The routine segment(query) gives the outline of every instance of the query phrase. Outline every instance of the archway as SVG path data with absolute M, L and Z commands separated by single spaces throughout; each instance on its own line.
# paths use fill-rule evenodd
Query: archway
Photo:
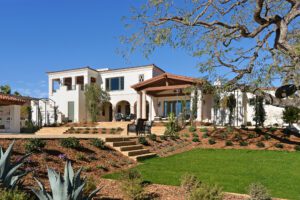
M 118 114 L 122 114 L 123 116 L 127 116 L 131 114 L 130 103 L 127 101 L 123 100 L 119 102 L 116 105 L 116 109 L 115 113 Z
M 100 121 L 107 122 L 108 122 L 112 121 L 113 117 L 112 104 L 109 102 L 105 102 L 102 107 L 100 115 Z

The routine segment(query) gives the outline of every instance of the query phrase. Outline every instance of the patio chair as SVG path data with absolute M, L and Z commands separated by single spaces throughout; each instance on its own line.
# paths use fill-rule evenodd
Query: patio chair
M 136 118 L 135 114 L 130 114 L 125 117 L 125 121 L 130 121 L 135 119 Z
M 137 119 L 136 125 L 135 123 L 131 124 L 128 124 L 127 129 L 127 134 L 129 134 L 131 132 L 138 134 L 136 135 L 147 134 L 151 134 L 151 132 L 152 122 L 147 122 L 147 119 L 143 119 L 139 118 L 140 119 Z
M 122 113 L 116 113 L 115 116 L 115 120 L 118 121 L 122 121 L 124 119 L 124 115 L 123 117 Z

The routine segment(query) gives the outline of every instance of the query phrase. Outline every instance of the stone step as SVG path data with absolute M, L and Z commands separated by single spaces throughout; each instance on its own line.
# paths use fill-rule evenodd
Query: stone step
M 149 153 L 147 154 L 146 154 L 130 157 L 137 161 L 141 161 L 146 159 L 155 157 L 158 155 L 154 153 Z
M 123 141 L 121 142 L 113 142 L 112 145 L 114 147 L 120 147 L 125 146 L 136 145 L 136 142 L 134 141 Z
M 110 138 L 106 138 L 105 141 L 108 142 L 116 142 L 129 141 L 130 139 L 131 138 L 119 137 L 112 137 Z
M 147 149 L 138 149 L 140 150 L 135 150 L 126 152 L 128 156 L 133 157 L 131 156 L 135 156 L 148 154 L 151 152 Z
M 120 151 L 130 151 L 143 149 L 143 146 L 141 145 L 132 145 L 128 146 L 124 146 L 120 147 Z

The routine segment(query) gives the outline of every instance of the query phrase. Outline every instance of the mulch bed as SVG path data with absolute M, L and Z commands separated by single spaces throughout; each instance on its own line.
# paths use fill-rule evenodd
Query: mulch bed
M 296 133 L 291 133 L 288 136 L 283 129 L 277 129 L 273 128 L 269 129 L 252 129 L 246 130 L 234 128 L 221 128 L 215 129 L 211 127 L 206 128 L 198 129 L 196 131 L 192 132 L 187 129 L 179 131 L 180 139 L 173 139 L 169 138 L 165 140 L 158 137 L 156 141 L 153 141 L 147 138 L 149 145 L 145 147 L 163 157 L 187 151 L 196 148 L 204 148 L 227 149 L 240 149 L 263 150 L 272 150 L 291 151 L 295 151 L 295 147 L 300 145 L 300 136 Z M 193 142 L 193 138 L 198 138 L 200 142 Z M 232 142 L 232 146 L 228 146 L 228 141 Z M 258 143 L 263 143 L 264 146 L 258 146 Z M 247 146 L 242 146 L 241 143 L 245 145 Z
M 47 166 L 59 172 L 63 173 L 66 161 L 61 157 L 65 157 L 72 161 L 72 165 L 75 171 L 82 167 L 83 167 L 82 177 L 88 177 L 97 178 L 105 174 L 129 168 L 135 166 L 136 162 L 114 150 L 108 149 L 103 150 L 93 146 L 90 144 L 90 140 L 81 139 L 80 142 L 82 148 L 78 149 L 72 149 L 61 147 L 59 139 L 47 139 L 45 148 L 43 149 L 41 153 L 33 153 L 28 159 L 26 163 L 22 168 L 28 170 L 33 170 L 25 178 L 24 186 L 29 187 L 36 187 L 37 185 L 33 178 L 35 177 L 45 184 L 46 188 L 49 186 L 47 174 Z M 18 159 L 25 154 L 25 150 L 24 146 L 27 140 L 20 139 L 15 141 L 12 159 L 13 161 Z M 0 146 L 5 150 L 12 141 L 13 140 L 4 139 L 0 139 Z

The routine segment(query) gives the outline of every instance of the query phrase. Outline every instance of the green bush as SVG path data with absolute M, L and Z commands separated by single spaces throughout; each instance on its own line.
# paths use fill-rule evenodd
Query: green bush
M 233 145 L 232 141 L 226 141 L 225 144 L 227 146 L 233 146 Z
M 196 132 L 196 130 L 197 130 L 195 126 L 190 126 L 189 128 L 189 132 Z
M 201 183 L 201 181 L 199 181 L 199 180 L 195 175 L 191 174 L 184 174 L 181 178 L 181 187 L 184 191 L 189 193 L 195 189 L 200 187 Z
M 88 178 L 86 178 L 85 181 L 85 185 L 83 191 L 84 196 L 87 196 L 91 193 L 97 189 L 97 187 L 94 179 L 90 177 Z
M 145 137 L 139 137 L 138 140 L 139 143 L 146 146 L 149 144 Z
M 167 140 L 167 136 L 163 135 L 161 135 L 160 138 L 162 140 Z
M 241 135 L 238 133 L 237 132 L 234 136 L 235 140 L 239 141 L 243 139 Z
M 267 140 L 271 139 L 271 136 L 267 133 L 264 134 L 264 139 Z
M 228 134 L 229 133 L 224 132 L 221 133 L 221 138 L 225 140 L 226 138 L 227 140 Z
M 202 138 L 208 138 L 210 136 L 206 133 L 205 132 L 202 136 Z
M 176 134 L 179 130 L 179 127 L 178 122 L 176 118 L 174 113 L 170 113 L 168 117 L 168 122 L 166 124 L 166 128 L 165 135 L 171 136 Z
M 192 135 L 193 137 L 197 137 L 200 136 L 196 133 L 193 133 Z
M 29 195 L 26 194 L 26 193 L 16 190 L 2 190 L 1 188 L 0 192 L 1 196 L 0 194 L 0 200 L 30 200 Z
M 279 129 L 275 127 L 271 127 L 270 126 L 269 131 L 274 132 L 278 130 Z
M 79 140 L 79 139 L 72 137 L 68 137 L 70 138 L 64 138 L 60 140 L 60 144 L 62 147 L 76 149 L 82 148 L 81 147 Z
M 204 133 L 207 133 L 208 131 L 208 129 L 206 128 L 201 128 L 200 131 Z
M 295 151 L 300 151 L 300 145 L 295 145 L 297 146 L 294 146 Z
M 211 137 L 208 141 L 210 145 L 216 144 L 216 143 L 215 139 L 212 138 Z
M 272 199 L 267 189 L 262 184 L 258 183 L 254 183 L 250 185 L 248 190 L 249 192 L 249 196 L 250 196 L 249 200 L 270 200 Z
M 157 138 L 156 134 L 150 134 L 148 137 L 150 140 L 155 141 L 157 140 Z
M 42 150 L 45 147 L 46 143 L 46 142 L 40 139 L 36 138 L 30 138 L 32 139 L 28 139 L 25 144 L 25 151 L 28 153 L 34 152 L 38 152 Z
M 128 198 L 134 200 L 138 200 L 143 199 L 144 193 L 144 188 L 142 183 L 142 179 L 141 175 L 137 170 L 131 169 L 131 170 L 124 172 L 123 173 L 121 177 L 121 188 Z
M 189 133 L 185 133 L 182 135 L 186 138 L 189 138 L 190 136 L 190 134 Z
M 90 144 L 96 147 L 101 149 L 105 149 L 106 148 L 105 143 L 102 139 L 97 138 L 93 138 L 92 140 L 91 138 L 91 143 Z
M 212 185 L 201 184 L 201 186 L 193 190 L 190 194 L 189 200 L 221 200 L 223 199 L 223 195 L 222 188 L 219 187 L 215 185 L 210 186 Z
M 255 138 L 255 134 L 251 133 L 248 135 L 248 139 L 252 139 Z
M 109 167 L 107 167 L 103 165 L 97 165 L 97 167 L 95 168 L 100 169 L 106 171 L 110 170 L 107 168 Z
M 86 159 L 85 155 L 81 153 L 77 153 L 76 156 L 77 161 L 78 160 L 85 161 Z
M 193 137 L 192 141 L 195 142 L 200 142 L 199 137 Z
M 240 146 L 248 146 L 248 142 L 244 141 L 240 141 L 239 145 L 240 143 Z
M 256 145 L 258 148 L 264 148 L 265 146 L 265 144 L 264 143 L 260 141 L 261 142 L 257 142 Z
M 275 144 L 275 147 L 278 148 L 282 149 L 284 146 L 283 144 L 279 143 Z

